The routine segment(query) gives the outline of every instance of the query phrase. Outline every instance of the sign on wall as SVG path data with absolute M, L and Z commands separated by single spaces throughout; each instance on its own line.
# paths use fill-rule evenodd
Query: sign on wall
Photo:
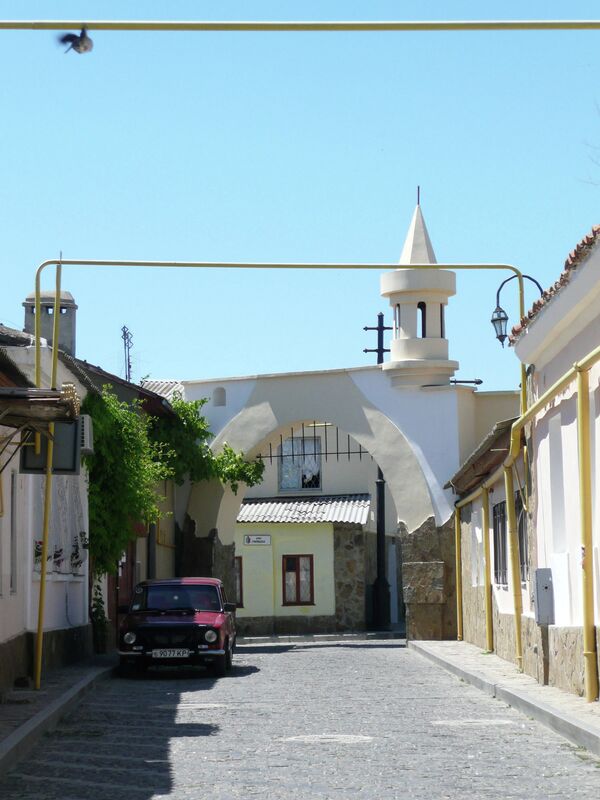
M 271 535 L 245 535 L 243 541 L 244 545 L 264 545 L 271 546 Z

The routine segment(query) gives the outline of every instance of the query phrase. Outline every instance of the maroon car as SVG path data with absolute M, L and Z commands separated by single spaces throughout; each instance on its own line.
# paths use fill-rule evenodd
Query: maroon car
M 141 671 L 152 665 L 205 665 L 211 667 L 216 675 L 223 676 L 231 668 L 233 651 L 235 646 L 235 604 L 227 602 L 223 585 L 217 578 L 188 578 L 144 581 L 135 587 L 132 601 L 121 622 L 119 634 L 119 653 L 121 666 Z

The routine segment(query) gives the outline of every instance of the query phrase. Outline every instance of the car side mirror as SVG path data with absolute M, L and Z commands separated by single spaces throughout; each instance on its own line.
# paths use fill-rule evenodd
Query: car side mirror
M 224 603 L 224 611 L 230 613 L 235 613 L 237 607 L 235 603 L 231 603 L 228 602 Z
M 125 604 L 126 605 L 118 605 L 118 606 L 117 610 L 118 614 L 127 614 L 129 610 L 129 606 Z

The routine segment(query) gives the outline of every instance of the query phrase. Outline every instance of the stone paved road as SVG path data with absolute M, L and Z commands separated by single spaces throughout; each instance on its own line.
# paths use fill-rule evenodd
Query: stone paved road
M 260 797 L 265 799 L 366 798 L 529 798 L 599 798 L 600 770 L 598 761 L 512 709 L 460 681 L 395 642 L 352 642 L 334 645 L 258 646 L 237 651 L 233 673 L 225 679 L 214 680 L 203 672 L 152 672 L 140 679 L 116 679 L 101 685 L 56 732 L 44 738 L 35 754 L 0 781 L 1 800 L 160 800 L 213 800 Z

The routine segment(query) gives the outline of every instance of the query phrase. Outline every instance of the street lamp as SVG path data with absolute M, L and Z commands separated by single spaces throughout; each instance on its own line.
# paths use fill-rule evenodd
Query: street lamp
M 496 337 L 504 348 L 504 342 L 507 337 L 507 330 L 508 316 L 506 312 L 500 305 L 499 300 L 501 291 L 505 284 L 519 276 L 512 275 L 501 283 L 497 291 L 496 306 L 491 318 L 491 322 L 495 331 Z M 540 292 L 540 296 L 543 296 L 543 290 L 538 281 L 530 276 L 523 274 L 522 277 L 527 279 L 536 285 Z

